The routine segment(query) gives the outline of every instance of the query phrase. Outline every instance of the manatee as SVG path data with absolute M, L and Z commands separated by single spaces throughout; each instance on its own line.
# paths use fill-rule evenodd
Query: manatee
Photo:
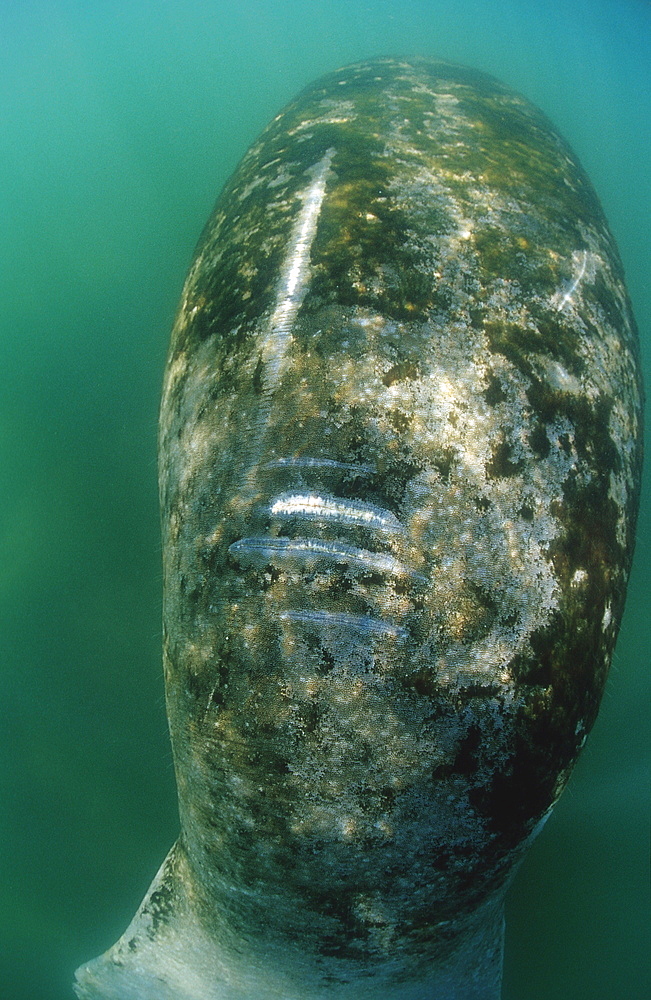
M 632 554 L 640 476 L 642 395 L 636 330 L 617 250 L 595 193 L 575 156 L 541 112 L 495 79 L 470 69 L 430 60 L 379 59 L 344 68 L 315 82 L 271 122 L 228 181 L 198 244 L 173 330 L 160 416 L 160 481 L 164 570 L 164 674 L 182 831 L 132 922 L 114 948 L 77 971 L 76 993 L 83 1000 L 497 1000 L 500 995 L 505 894 L 518 863 L 553 807 L 595 719 L 621 619 Z

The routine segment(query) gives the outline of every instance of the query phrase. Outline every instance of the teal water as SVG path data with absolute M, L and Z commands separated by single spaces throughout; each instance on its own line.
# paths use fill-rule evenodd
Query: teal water
M 268 120 L 308 81 L 338 65 L 379 54 L 424 54 L 464 62 L 493 73 L 540 105 L 575 147 L 600 196 L 623 258 L 651 385 L 651 5 L 643 0 L 373 0 L 366 2 L 287 0 L 130 0 L 4 0 L 0 9 L 0 898 L 0 997 L 4 1000 L 70 1000 L 73 968 L 112 943 L 128 922 L 178 829 L 160 671 L 160 558 L 155 455 L 158 399 L 168 333 L 193 246 L 227 175 Z M 648 847 L 651 510 L 647 487 L 626 614 L 602 710 L 568 789 L 522 869 L 509 900 L 504 1000 L 647 1000 L 651 989 Z

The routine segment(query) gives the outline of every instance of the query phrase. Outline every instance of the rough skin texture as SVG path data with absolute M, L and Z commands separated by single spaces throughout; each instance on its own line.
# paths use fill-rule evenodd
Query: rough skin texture
M 538 110 L 491 77 L 450 64 L 385 59 L 346 68 L 316 82 L 270 124 L 226 186 L 200 241 L 173 332 L 161 410 L 160 474 L 164 551 L 165 677 L 183 831 L 160 882 L 106 963 L 125 962 L 182 931 L 187 910 L 207 943 L 193 965 L 186 957 L 174 996 L 247 997 L 254 988 L 223 971 L 260 954 L 270 997 L 378 996 L 415 997 L 485 998 L 499 996 L 501 905 L 509 874 L 562 789 L 596 714 L 620 622 L 632 552 L 639 484 L 641 394 L 636 335 L 619 257 L 593 189 L 570 150 Z M 274 961 L 288 977 L 275 991 Z

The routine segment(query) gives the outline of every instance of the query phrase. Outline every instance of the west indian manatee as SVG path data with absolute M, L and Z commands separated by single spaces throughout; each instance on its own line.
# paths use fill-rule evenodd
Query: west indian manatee
M 160 481 L 164 553 L 164 671 L 182 831 L 128 930 L 111 950 L 78 971 L 77 995 L 85 1000 L 494 1000 L 500 995 L 504 895 L 517 863 L 552 808 L 594 721 L 621 618 L 632 552 L 641 459 L 641 391 L 636 333 L 617 251 L 594 191 L 569 148 L 538 109 L 487 75 L 439 61 L 381 59 L 342 69 L 314 83 L 272 121 L 228 182 L 198 245 L 172 335 L 160 421 Z

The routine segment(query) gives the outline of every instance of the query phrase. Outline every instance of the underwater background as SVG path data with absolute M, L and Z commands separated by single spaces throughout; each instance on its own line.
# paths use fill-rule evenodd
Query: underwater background
M 169 332 L 192 250 L 222 185 L 259 131 L 307 82 L 340 65 L 377 55 L 428 55 L 473 65 L 502 79 L 542 108 L 573 146 L 598 192 L 622 256 L 642 344 L 647 386 L 651 384 L 651 4 L 645 0 L 328 0 L 94 0 L 0 0 L 0 997 L 4 1000 L 71 1000 L 74 968 L 111 945 L 124 930 L 177 832 L 175 786 L 165 717 L 160 648 L 161 573 L 156 471 L 156 433 L 160 387 Z M 648 466 L 627 608 L 602 708 L 569 787 L 518 875 L 507 906 L 504 1000 L 648 1000 L 651 991 L 649 885 L 649 678 L 651 671 L 651 499 Z

